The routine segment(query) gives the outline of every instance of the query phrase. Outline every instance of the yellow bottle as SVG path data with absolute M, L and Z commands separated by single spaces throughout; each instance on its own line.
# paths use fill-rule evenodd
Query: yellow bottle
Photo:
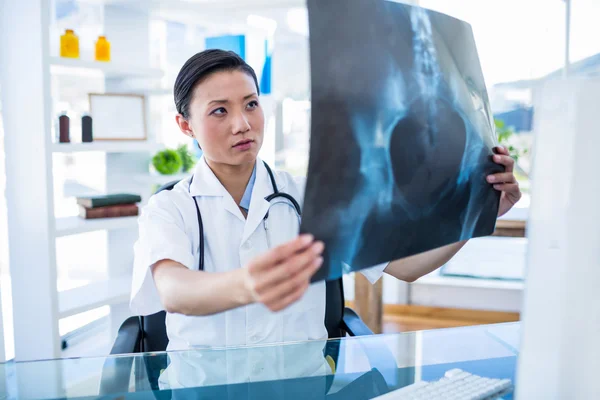
M 79 58 L 79 38 L 75 34 L 73 30 L 67 29 L 61 37 L 60 44 L 60 56 L 70 58 Z
M 106 40 L 106 36 L 99 36 L 95 46 L 95 61 L 101 61 L 106 62 L 110 61 L 110 42 Z

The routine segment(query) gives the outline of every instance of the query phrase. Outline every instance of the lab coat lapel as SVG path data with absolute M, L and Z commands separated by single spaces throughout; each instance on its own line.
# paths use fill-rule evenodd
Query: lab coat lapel
M 190 189 L 191 196 L 220 196 L 222 199 L 222 204 L 223 208 L 242 221 L 245 220 L 238 206 L 207 164 L 203 156 L 199 161 L 194 174 L 192 183 Z
M 243 215 L 239 207 L 235 202 L 231 195 L 227 194 L 222 197 L 223 205 L 224 209 L 231 213 L 233 215 L 240 220 L 243 221 L 245 220 Z
M 193 196 L 224 196 L 227 192 L 226 190 L 214 174 L 206 162 L 203 155 L 198 162 L 193 176 L 193 180 L 190 186 L 190 194 Z
M 242 239 L 242 243 L 246 241 L 261 223 L 269 208 L 269 203 L 264 199 L 274 192 L 267 172 L 262 160 L 257 158 L 256 165 L 256 179 L 252 193 L 249 211 L 246 222 Z

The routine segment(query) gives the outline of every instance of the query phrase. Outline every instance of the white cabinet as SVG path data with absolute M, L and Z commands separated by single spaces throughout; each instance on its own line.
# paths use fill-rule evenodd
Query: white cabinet
M 91 220 L 56 215 L 56 194 L 54 160 L 65 155 L 93 152 L 104 156 L 103 178 L 97 185 L 102 193 L 128 192 L 141 194 L 145 202 L 151 194 L 153 181 L 159 184 L 170 178 L 153 176 L 149 173 L 148 164 L 152 154 L 164 147 L 157 140 L 156 130 L 148 123 L 147 142 L 107 141 L 77 144 L 78 138 L 72 138 L 73 143 L 54 143 L 52 130 L 60 110 L 62 82 L 66 79 L 72 87 L 80 84 L 85 88 L 93 79 L 107 92 L 129 93 L 134 86 L 139 91 L 160 87 L 165 72 L 150 65 L 150 18 L 147 13 L 115 6 L 108 2 L 102 6 L 103 30 L 112 43 L 112 62 L 102 63 L 87 59 L 61 59 L 51 44 L 60 33 L 53 24 L 53 3 L 43 0 L 3 1 L 0 15 L 1 38 L 14 37 L 14 40 L 3 40 L 0 52 L 0 70 L 6 142 L 7 186 L 10 262 L 14 317 L 15 359 L 28 360 L 60 357 L 61 341 L 58 326 L 58 320 L 102 306 L 111 306 L 111 333 L 113 338 L 119 325 L 128 314 L 128 302 L 134 243 L 137 238 L 137 217 Z M 57 288 L 57 241 L 67 236 L 86 234 L 95 231 L 106 231 L 106 279 L 90 281 L 87 285 L 59 292 Z M 77 254 L 85 260 L 86 254 Z

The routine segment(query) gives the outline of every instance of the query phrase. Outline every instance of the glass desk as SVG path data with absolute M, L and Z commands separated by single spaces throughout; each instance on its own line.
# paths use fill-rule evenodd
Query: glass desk
M 0 372 L 5 378 L 0 385 L 0 398 L 88 398 L 100 396 L 117 399 L 277 399 L 368 399 L 421 380 L 435 380 L 441 378 L 448 369 L 458 368 L 484 377 L 514 379 L 519 343 L 519 323 L 507 323 L 404 333 L 347 338 L 332 340 L 222 349 L 197 349 L 182 351 L 88 358 L 61 359 L 30 362 L 11 362 L 0 364 Z

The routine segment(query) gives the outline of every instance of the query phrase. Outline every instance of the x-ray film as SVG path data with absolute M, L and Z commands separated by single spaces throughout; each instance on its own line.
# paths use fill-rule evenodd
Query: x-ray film
M 493 148 L 496 144 L 494 124 L 472 31 L 469 24 L 446 15 L 421 8 L 384 0 L 308 0 L 311 72 L 311 134 L 310 157 L 301 231 L 311 233 L 326 243 L 325 262 L 312 280 L 335 279 L 344 274 L 426 251 L 465 239 L 492 234 L 494 230 L 500 194 L 484 179 L 488 174 L 503 171 L 502 167 L 492 162 Z

